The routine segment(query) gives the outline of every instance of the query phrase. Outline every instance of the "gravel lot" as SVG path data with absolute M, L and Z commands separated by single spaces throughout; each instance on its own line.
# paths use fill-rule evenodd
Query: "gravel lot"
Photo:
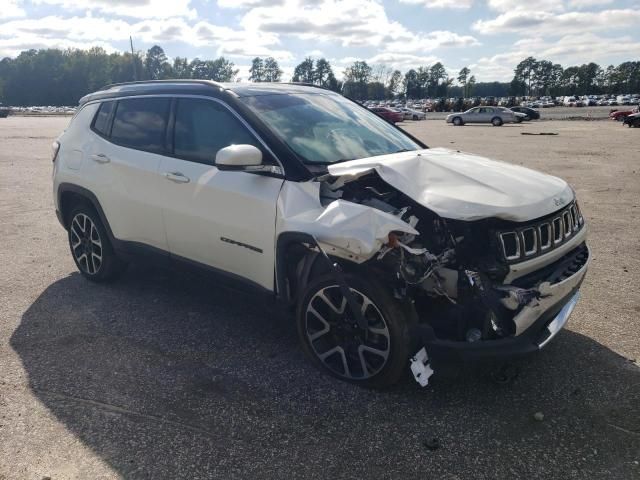
M 70 120 L 66 117 L 0 119 L 0 473 L 0 479 L 127 478 L 416 478 L 427 479 L 640 478 L 640 238 L 640 131 L 606 121 L 549 121 L 496 128 L 488 126 L 451 127 L 441 122 L 406 123 L 405 128 L 432 145 L 464 150 L 536 168 L 568 179 L 576 190 L 590 224 L 593 259 L 580 302 L 568 326 L 544 352 L 518 363 L 519 373 L 513 382 L 501 386 L 490 381 L 483 366 L 453 367 L 435 376 L 431 386 L 422 390 L 409 378 L 389 392 L 366 391 L 320 375 L 302 356 L 289 315 L 269 299 L 255 298 L 194 275 L 142 267 L 131 268 L 121 281 L 109 286 L 91 285 L 77 273 L 52 207 L 50 143 Z M 522 133 L 555 132 L 557 136 L 526 136 Z M 436 438 L 440 447 L 432 451 L 424 444 Z M 534 419 L 536 411 L 545 414 L 542 422 Z

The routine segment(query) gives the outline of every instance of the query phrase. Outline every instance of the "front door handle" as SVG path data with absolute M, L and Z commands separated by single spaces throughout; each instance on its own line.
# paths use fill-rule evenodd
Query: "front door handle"
M 164 174 L 165 178 L 176 183 L 187 183 L 191 180 L 180 172 L 167 172 L 165 173 Z
M 93 154 L 95 155 L 91 155 L 91 159 L 96 162 L 99 163 L 108 163 L 110 162 L 110 158 L 104 154 Z

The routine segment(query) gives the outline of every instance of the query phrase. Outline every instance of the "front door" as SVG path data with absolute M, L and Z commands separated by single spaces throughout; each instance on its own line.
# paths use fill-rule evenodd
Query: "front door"
M 164 157 L 159 170 L 166 179 L 162 197 L 162 211 L 169 248 L 172 255 L 194 261 L 242 277 L 268 289 L 274 289 L 274 266 L 276 203 L 283 181 L 279 178 L 238 171 L 220 171 L 214 164 L 216 151 L 233 144 L 251 144 L 262 150 L 265 163 L 275 161 L 255 136 L 225 105 L 211 99 L 191 98 L 178 98 L 176 106 L 174 136 L 174 157 Z

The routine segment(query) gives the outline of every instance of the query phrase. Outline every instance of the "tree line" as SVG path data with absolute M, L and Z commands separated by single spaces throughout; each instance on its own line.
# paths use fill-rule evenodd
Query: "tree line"
M 319 85 L 358 100 L 411 99 L 446 97 L 549 95 L 554 96 L 611 93 L 640 93 L 640 62 L 632 61 L 604 68 L 594 63 L 564 68 L 558 64 L 530 57 L 517 64 L 512 82 L 478 82 L 468 67 L 462 68 L 456 77 L 451 77 L 441 62 L 408 70 L 404 73 L 383 64 L 370 65 L 365 61 L 355 61 L 344 70 L 341 81 L 337 78 L 329 61 L 325 58 L 315 59 L 307 57 L 293 69 L 292 81 Z M 170 61 L 161 47 L 156 45 L 144 52 L 109 54 L 99 46 L 86 50 L 70 49 L 66 50 L 48 49 L 24 51 L 15 58 L 0 59 L 0 101 L 13 105 L 75 105 L 81 97 L 108 84 L 138 80 L 173 79 L 206 79 L 224 82 L 236 81 L 239 72 L 234 63 L 222 57 L 212 60 L 190 59 L 177 57 Z M 257 57 L 252 60 L 248 80 L 255 82 L 280 82 L 283 72 L 274 57 Z
M 140 80 L 173 79 L 209 79 L 217 81 L 233 81 L 239 72 L 234 63 L 222 57 L 212 60 L 191 59 L 177 57 L 170 62 L 161 46 L 154 46 L 145 53 L 108 53 L 100 47 L 94 47 L 87 50 L 71 49 L 65 50 L 53 49 L 30 50 L 21 52 L 16 58 L 5 58 L 0 61 L 0 100 L 6 104 L 23 106 L 34 105 L 76 105 L 81 97 L 109 84 Z
M 586 64 L 564 68 L 559 64 L 555 64 L 547 60 L 538 60 L 533 57 L 527 57 L 516 66 L 513 79 L 510 84 L 510 90 L 513 95 L 557 96 L 566 95 L 640 93 L 640 61 L 630 61 L 624 62 L 617 66 L 611 65 L 604 68 L 593 62 Z

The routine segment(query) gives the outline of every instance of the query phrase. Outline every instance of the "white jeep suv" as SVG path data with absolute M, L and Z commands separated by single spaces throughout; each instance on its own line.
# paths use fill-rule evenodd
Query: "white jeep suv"
M 129 261 L 146 258 L 158 263 L 186 262 L 275 295 L 293 308 L 302 346 L 315 364 L 338 378 L 371 386 L 386 386 L 398 381 L 407 365 L 423 386 L 441 361 L 508 357 L 540 350 L 564 326 L 578 298 L 578 291 L 589 263 L 585 223 L 572 190 L 563 180 L 520 167 L 440 148 L 431 148 L 350 100 L 323 88 L 286 84 L 222 84 L 206 81 L 164 81 L 113 85 L 83 98 L 74 119 L 54 144 L 53 190 L 58 218 L 66 230 L 74 262 L 87 279 L 100 282 L 116 279 Z

